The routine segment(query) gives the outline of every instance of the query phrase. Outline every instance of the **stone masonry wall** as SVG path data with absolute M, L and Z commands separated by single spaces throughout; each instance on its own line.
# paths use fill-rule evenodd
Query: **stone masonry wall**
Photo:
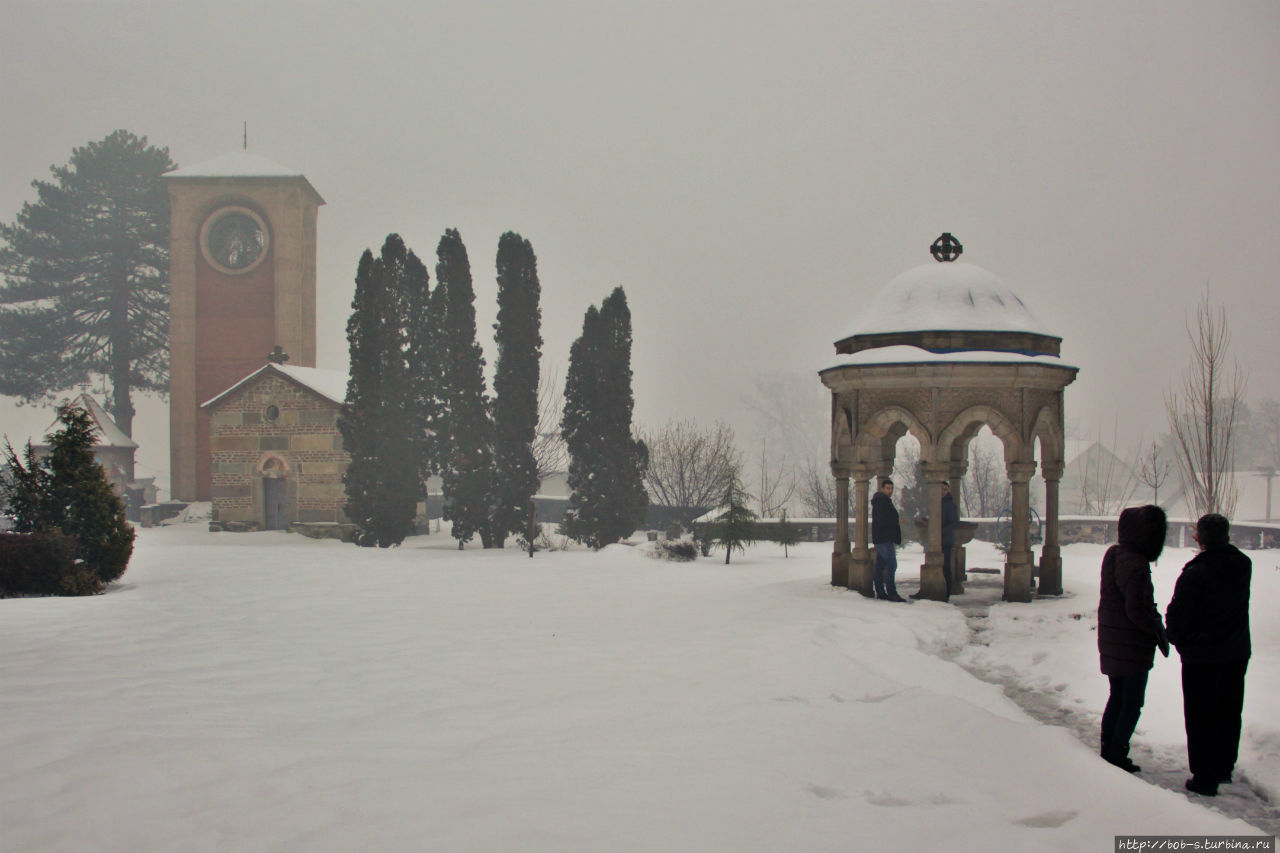
M 269 370 L 211 407 L 211 461 L 213 522 L 245 522 L 251 526 L 263 523 L 261 468 L 265 463 L 269 474 L 285 466 L 287 504 L 286 515 L 288 522 L 346 522 L 342 477 L 350 460 L 337 427 L 339 405 Z M 268 407 L 275 406 L 280 413 L 274 421 L 268 418 Z

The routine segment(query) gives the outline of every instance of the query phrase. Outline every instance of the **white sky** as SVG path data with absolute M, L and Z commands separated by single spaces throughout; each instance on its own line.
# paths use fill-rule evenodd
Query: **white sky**
M 1082 370 L 1068 394 L 1068 419 L 1091 431 L 1117 417 L 1125 434 L 1164 430 L 1161 397 L 1188 355 L 1183 321 L 1207 283 L 1227 306 L 1238 358 L 1250 374 L 1250 398 L 1280 396 L 1274 344 L 1280 311 L 1275 272 L 1280 181 L 1280 5 L 1273 2 L 690 3 L 366 3 L 0 2 L 0 220 L 11 222 L 51 164 L 65 164 L 72 149 L 122 126 L 168 148 L 174 161 L 189 166 L 236 149 L 247 119 L 250 151 L 304 171 L 329 204 L 320 210 L 319 367 L 345 366 L 345 326 L 358 256 L 394 230 L 434 269 L 434 247 L 445 227 L 459 227 L 471 255 L 482 344 L 492 364 L 493 259 L 499 234 L 511 228 L 530 238 L 538 255 L 543 292 L 545 359 L 562 369 L 586 308 L 621 283 L 632 302 L 637 420 L 724 418 L 750 434 L 743 398 L 758 375 L 793 373 L 813 381 L 864 303 L 898 273 L 929 260 L 926 247 L 945 229 L 965 243 L 965 259 L 1002 277 L 1064 342 L 1064 357 Z M 0 402 L 0 433 L 25 418 Z

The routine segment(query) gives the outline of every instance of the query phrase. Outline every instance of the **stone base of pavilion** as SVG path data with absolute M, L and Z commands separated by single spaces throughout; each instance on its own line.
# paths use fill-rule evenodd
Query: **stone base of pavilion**
M 1008 555 L 1003 572 L 1004 584 L 1003 600 L 1013 602 L 1031 602 L 1035 595 L 1062 595 L 1062 562 L 1059 554 L 1043 554 L 1038 566 L 1030 552 Z M 874 551 L 852 552 L 832 554 L 831 585 L 856 591 L 869 598 L 874 597 Z M 949 600 L 940 553 L 936 561 L 930 560 L 930 554 L 926 551 L 926 560 L 920 567 L 920 598 L 944 602 Z M 967 580 L 966 548 L 958 544 L 954 549 L 952 560 L 953 581 L 951 595 L 964 594 Z

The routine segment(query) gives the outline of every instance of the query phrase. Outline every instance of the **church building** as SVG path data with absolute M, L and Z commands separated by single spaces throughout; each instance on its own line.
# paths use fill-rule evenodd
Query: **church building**
M 177 501 L 209 501 L 215 497 L 209 412 L 200 407 L 259 369 L 278 346 L 290 356 L 292 366 L 314 369 L 316 354 L 316 231 L 318 207 L 325 202 L 302 173 L 242 150 L 202 164 L 177 169 L 165 175 L 170 199 L 171 345 L 170 410 L 171 493 Z

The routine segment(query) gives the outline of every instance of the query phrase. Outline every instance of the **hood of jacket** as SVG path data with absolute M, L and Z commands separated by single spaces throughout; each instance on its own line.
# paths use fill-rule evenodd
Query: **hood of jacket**
M 1126 508 L 1121 512 L 1118 523 L 1118 541 L 1120 545 L 1133 549 L 1149 561 L 1155 561 L 1163 550 L 1168 528 L 1166 515 L 1163 509 L 1153 504 L 1144 506 Z

